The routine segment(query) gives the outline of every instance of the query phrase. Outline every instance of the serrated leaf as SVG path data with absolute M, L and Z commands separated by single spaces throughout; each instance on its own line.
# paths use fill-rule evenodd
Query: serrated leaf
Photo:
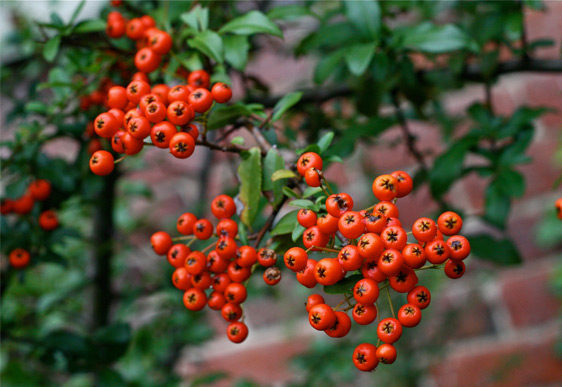
M 317 212 L 318 208 L 312 201 L 303 199 L 298 199 L 290 202 L 289 205 L 300 208 L 311 210 Z
M 343 1 L 345 14 L 349 20 L 364 36 L 374 39 L 378 39 L 381 23 L 381 11 L 378 2 L 373 0 L 365 0 L 361 1 Z
M 279 179 L 291 178 L 296 177 L 296 175 L 293 171 L 284 169 L 280 170 L 278 170 L 274 172 L 271 176 L 271 180 L 274 181 L 281 180 Z
M 471 248 L 471 253 L 482 259 L 490 261 L 502 265 L 508 265 L 519 264 L 522 262 L 522 258 L 517 248 L 511 239 L 506 238 L 504 239 L 496 239 L 488 235 L 479 235 L 468 238 Z
M 327 132 L 317 143 L 317 144 L 320 150 L 320 155 L 323 155 L 328 149 L 332 142 L 334 137 L 334 133 L 332 132 Z
M 358 76 L 363 74 L 368 67 L 375 53 L 376 44 L 372 43 L 365 44 L 356 44 L 346 49 L 344 58 L 350 72 L 354 75 Z
M 82 34 L 96 32 L 100 32 L 105 31 L 107 23 L 106 21 L 99 19 L 94 19 L 92 20 L 86 20 L 79 23 L 75 26 L 72 32 L 78 34 Z
M 271 236 L 275 236 L 287 234 L 291 234 L 295 228 L 297 224 L 297 217 L 298 211 L 291 211 L 282 217 L 276 224 L 273 228 L 271 232 Z
M 328 294 L 340 294 L 350 292 L 358 281 L 364 278 L 361 274 L 355 274 L 350 276 L 343 279 L 334 285 L 324 286 L 324 292 Z
M 48 62 L 52 62 L 55 58 L 58 53 L 60 45 L 61 39 L 61 35 L 57 35 L 48 40 L 43 49 L 43 56 Z
M 221 36 L 215 32 L 208 30 L 198 33 L 194 38 L 188 40 L 188 46 L 198 50 L 205 55 L 209 57 L 215 61 L 222 64 L 224 61 L 224 51 L 223 42 Z
M 244 207 L 240 215 L 242 222 L 249 228 L 250 228 L 258 213 L 259 207 L 259 200 L 261 196 L 262 177 L 261 153 L 259 147 L 254 147 L 242 154 L 243 159 L 238 169 L 238 173 L 240 178 L 240 189 L 239 198 L 244 206 Z
M 287 94 L 280 99 L 275 105 L 273 109 L 272 117 L 272 121 L 274 122 L 280 119 L 283 114 L 299 102 L 303 94 L 302 92 L 293 92 Z
M 271 21 L 268 17 L 259 11 L 254 10 L 232 20 L 221 27 L 218 33 L 228 33 L 228 32 L 239 35 L 250 35 L 260 33 L 265 33 L 282 38 L 283 36 L 282 32 L 276 24 Z
M 229 63 L 236 69 L 242 71 L 245 69 L 247 63 L 250 46 L 247 36 L 232 35 L 228 35 L 223 37 L 224 48 L 225 52 L 225 60 Z
M 303 234 L 306 229 L 306 228 L 297 223 L 292 233 L 291 237 L 294 243 L 295 242 L 303 235 Z

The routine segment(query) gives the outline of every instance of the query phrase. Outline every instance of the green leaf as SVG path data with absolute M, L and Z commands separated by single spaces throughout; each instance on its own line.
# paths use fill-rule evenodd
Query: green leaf
M 323 191 L 321 187 L 307 187 L 303 193 L 302 197 L 305 198 L 309 198 L 307 197 L 313 196 Z
M 97 385 L 100 387 L 126 387 L 127 383 L 120 374 L 116 371 L 112 369 L 108 368 L 103 368 L 98 373 L 98 381 Z
M 317 143 L 318 146 L 320 150 L 320 155 L 323 155 L 328 149 L 332 142 L 334 137 L 334 133 L 333 132 L 329 132 L 320 138 L 320 139 Z
M 318 209 L 317 207 L 312 201 L 308 200 L 301 199 L 297 199 L 290 202 L 289 205 L 300 208 L 311 210 L 316 212 Z
M 132 333 L 130 325 L 126 323 L 114 323 L 114 324 L 101 328 L 95 332 L 92 338 L 98 350 L 98 355 L 103 363 L 108 364 L 112 363 L 124 354 L 128 347 L 132 337 Z
M 340 63 L 344 56 L 346 51 L 345 49 L 341 49 L 336 51 L 329 54 L 323 56 L 319 63 L 317 65 L 314 72 L 314 83 L 321 84 L 327 80 L 334 72 Z
M 496 179 L 487 187 L 485 195 L 485 213 L 483 218 L 490 223 L 501 229 L 505 229 L 507 218 L 508 217 L 511 205 L 510 197 L 506 195 Z
M 288 5 L 286 6 L 281 6 L 273 8 L 267 13 L 267 17 L 272 20 L 293 20 L 298 19 L 304 16 L 311 16 L 315 17 L 317 16 L 306 7 L 298 5 Z
M 502 192 L 506 195 L 517 198 L 522 197 L 525 191 L 525 180 L 522 174 L 514 170 L 504 170 L 498 175 L 496 184 L 497 183 Z
M 36 101 L 31 101 L 25 104 L 25 111 L 30 112 L 42 114 L 46 114 L 48 111 L 48 106 L 42 102 Z
M 508 265 L 519 264 L 522 262 L 522 258 L 517 248 L 512 241 L 513 240 L 507 238 L 503 239 L 496 239 L 488 235 L 482 234 L 483 235 L 478 235 L 468 238 L 471 248 L 471 253 L 482 259 L 494 262 L 494 263 L 502 265 Z
M 224 51 L 223 42 L 221 36 L 215 32 L 208 30 L 198 33 L 194 38 L 188 40 L 188 45 L 193 48 L 196 49 L 205 55 L 213 59 L 214 61 L 222 64 L 224 60 Z
M 286 196 L 290 198 L 298 198 L 300 197 L 299 194 L 290 188 L 286 186 L 284 186 L 282 190 L 283 194 Z
M 43 345 L 52 350 L 59 350 L 67 355 L 86 356 L 92 351 L 92 347 L 88 340 L 83 336 L 64 330 L 56 330 L 47 334 L 42 340 Z
M 273 236 L 288 234 L 291 234 L 295 228 L 297 224 L 297 217 L 298 211 L 291 211 L 282 217 L 276 224 L 273 228 L 270 234 Z
M 231 144 L 243 146 L 245 142 L 244 138 L 240 136 L 237 136 L 233 138 L 232 137 Z
M 61 36 L 59 35 L 55 35 L 55 36 L 48 40 L 43 49 L 43 56 L 48 62 L 52 62 L 55 58 L 59 50 L 61 40 Z
M 291 178 L 296 177 L 296 175 L 293 171 L 284 169 L 280 170 L 278 170 L 274 172 L 271 176 L 271 180 L 274 181 L 276 181 L 282 179 Z
M 240 239 L 240 243 L 243 245 L 249 245 L 249 242 L 247 234 L 247 229 L 245 225 L 241 222 L 238 222 L 238 235 Z
M 465 156 L 468 150 L 476 141 L 473 137 L 465 137 L 453 145 L 444 153 L 435 159 L 434 163 L 429 175 L 431 191 L 436 198 L 441 197 L 461 175 Z
M 292 233 L 291 237 L 294 243 L 295 242 L 303 235 L 303 234 L 306 229 L 306 228 L 297 223 Z
M 364 278 L 361 274 L 355 274 L 350 276 L 343 279 L 337 283 L 333 285 L 328 286 L 324 286 L 324 292 L 328 294 L 340 294 L 350 292 L 358 281 Z
M 280 99 L 275 105 L 273 109 L 271 121 L 276 121 L 280 119 L 283 114 L 300 101 L 303 93 L 301 92 L 293 92 L 287 94 Z
M 280 203 L 283 197 L 282 190 L 285 182 L 274 180 L 273 175 L 284 168 L 285 165 L 284 160 L 276 149 L 271 148 L 268 152 L 264 160 L 264 166 L 263 191 L 273 191 L 273 198 L 272 203 L 275 207 Z
M 92 20 L 86 20 L 79 23 L 75 26 L 72 32 L 78 34 L 82 34 L 96 32 L 100 32 L 105 31 L 107 23 L 106 21 L 99 19 L 94 19 Z
M 358 76 L 363 74 L 369 65 L 375 53 L 376 44 L 372 43 L 365 44 L 356 44 L 346 49 L 344 58 L 350 72 L 354 75 Z
M 79 5 L 77 6 L 72 15 L 70 19 L 68 24 L 73 25 L 76 20 L 82 10 L 84 6 L 86 1 L 85 0 L 81 0 Z
M 199 5 L 196 5 L 191 11 L 184 13 L 180 15 L 180 19 L 185 23 L 194 29 L 198 31 L 203 31 L 207 30 L 209 21 L 209 8 L 203 8 Z
M 208 130 L 215 130 L 223 127 L 227 125 L 232 124 L 240 117 L 246 117 L 252 114 L 252 110 L 248 108 L 248 107 L 241 103 L 237 103 L 232 105 L 221 105 L 219 104 L 214 107 L 209 114 L 207 124 Z
M 250 228 L 258 213 L 259 207 L 259 200 L 261 195 L 262 179 L 261 153 L 259 147 L 254 147 L 242 154 L 243 159 L 238 169 L 238 173 L 240 178 L 240 190 L 239 197 L 244 206 L 240 215 L 241 220 L 246 226 Z
M 365 0 L 361 1 L 343 1 L 345 14 L 349 20 L 364 36 L 369 37 L 374 40 L 378 39 L 378 37 L 381 25 L 381 11 L 378 2 L 373 0 Z
M 224 48 L 225 52 L 225 60 L 229 63 L 236 69 L 242 71 L 245 69 L 247 63 L 250 46 L 247 36 L 228 35 L 223 37 Z
M 232 20 L 224 25 L 219 31 L 219 33 L 226 33 L 228 32 L 239 35 L 250 35 L 260 33 L 265 33 L 282 38 L 283 36 L 282 32 L 277 25 L 270 20 L 262 13 L 256 10 L 254 10 Z
M 399 42 L 398 46 L 404 48 L 430 53 L 442 53 L 469 48 L 471 45 L 470 37 L 458 27 L 452 24 L 440 25 L 440 26 L 427 22 L 411 27 L 407 27 L 395 30 L 396 36 Z

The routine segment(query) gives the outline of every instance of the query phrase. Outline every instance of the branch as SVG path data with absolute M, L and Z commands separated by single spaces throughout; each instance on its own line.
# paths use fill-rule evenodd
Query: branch
M 498 64 L 495 71 L 491 75 L 492 77 L 517 72 L 559 73 L 562 72 L 562 60 L 547 60 L 526 58 L 510 60 Z M 336 98 L 349 96 L 355 93 L 355 90 L 348 86 L 339 86 L 330 89 L 322 88 L 314 90 L 304 91 L 300 103 L 321 103 Z M 458 76 L 465 81 L 480 82 L 486 82 L 487 76 L 484 72 L 481 65 L 477 64 L 468 64 Z M 266 107 L 273 107 L 282 97 L 271 97 L 267 96 L 262 98 L 251 98 L 249 102 L 256 102 L 262 104 Z M 422 70 L 415 72 L 419 78 L 429 74 L 439 74 L 449 72 L 452 70 L 448 68 L 429 70 Z
M 263 238 L 267 232 L 271 227 L 275 218 L 279 212 L 285 202 L 287 201 L 288 197 L 284 196 L 282 200 L 278 205 L 276 208 L 274 208 L 272 212 L 266 221 L 264 225 L 260 230 L 257 235 L 256 239 L 254 243 L 254 247 L 257 248 L 261 242 Z

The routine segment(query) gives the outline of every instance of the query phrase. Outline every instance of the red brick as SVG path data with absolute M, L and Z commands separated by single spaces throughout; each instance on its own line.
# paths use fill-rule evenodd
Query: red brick
M 515 342 L 490 340 L 472 348 L 457 348 L 446 355 L 432 371 L 437 386 L 449 386 L 466 387 L 478 386 L 513 387 L 535 385 L 556 385 L 562 381 L 562 362 L 555 353 L 555 345 L 559 339 L 557 332 L 549 332 L 541 337 L 523 337 Z
M 511 318 L 512 324 L 516 327 L 533 326 L 539 324 L 543 324 L 549 320 L 556 318 L 562 305 L 560 301 L 555 298 L 549 286 L 549 281 L 552 270 L 551 264 L 536 264 L 530 263 L 514 271 L 508 271 L 502 275 L 501 280 L 502 296 Z
M 261 346 L 256 346 L 224 355 L 217 354 L 210 360 L 205 360 L 197 364 L 182 363 L 178 368 L 181 375 L 188 381 L 198 376 L 214 372 L 225 372 L 229 377 L 211 385 L 216 387 L 231 386 L 237 379 L 247 378 L 261 385 L 284 384 L 294 379 L 294 375 L 290 369 L 290 361 L 296 355 L 305 352 L 311 339 L 299 337 L 291 340 L 274 342 Z M 237 344 L 225 343 L 226 346 Z

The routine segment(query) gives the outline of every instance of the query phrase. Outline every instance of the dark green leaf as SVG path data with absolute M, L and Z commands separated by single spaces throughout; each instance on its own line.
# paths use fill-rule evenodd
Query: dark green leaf
M 435 197 L 441 197 L 460 176 L 461 174 L 465 156 L 468 149 L 474 144 L 476 140 L 469 137 L 465 137 L 453 145 L 444 153 L 435 159 L 433 166 L 429 174 L 431 191 Z
M 42 339 L 42 343 L 48 348 L 61 351 L 68 355 L 86 356 L 90 354 L 92 350 L 92 346 L 86 338 L 77 334 L 63 330 L 57 330 L 49 333 Z
M 52 62 L 55 58 L 59 50 L 61 40 L 61 36 L 59 35 L 55 35 L 55 36 L 48 40 L 43 49 L 43 56 L 48 62 Z
M 275 207 L 280 203 L 283 197 L 282 190 L 285 182 L 279 181 L 274 181 L 273 175 L 284 168 L 285 164 L 283 159 L 277 150 L 272 147 L 268 152 L 264 160 L 264 166 L 263 170 L 264 174 L 263 181 L 263 191 L 273 191 L 273 199 L 272 203 Z
M 358 281 L 364 278 L 361 274 L 355 274 L 350 276 L 343 279 L 337 283 L 333 285 L 328 286 L 324 286 L 324 292 L 328 294 L 339 294 L 346 293 L 350 292 Z
M 240 243 L 243 245 L 249 245 L 249 242 L 247 234 L 247 229 L 243 222 L 238 222 L 238 231 L 239 229 L 238 235 L 240 239 Z
M 482 234 L 483 235 L 478 235 L 468 238 L 471 248 L 472 253 L 482 259 L 488 260 L 501 265 L 506 265 L 519 264 L 522 262 L 522 258 L 517 248 L 514 244 L 511 239 L 496 239 L 488 235 Z
M 280 99 L 275 105 L 273 109 L 272 117 L 271 121 L 276 121 L 280 119 L 283 114 L 293 106 L 298 103 L 302 96 L 303 92 L 293 92 L 287 94 Z
M 363 74 L 369 65 L 374 55 L 376 46 L 374 43 L 368 43 L 366 44 L 356 44 L 346 49 L 346 52 L 344 58 L 350 72 L 354 75 L 358 76 Z
M 374 40 L 378 39 L 381 25 L 381 11 L 378 2 L 373 0 L 366 0 L 362 1 L 343 1 L 345 14 L 351 23 L 366 37 L 368 37 Z
M 282 38 L 283 36 L 282 32 L 277 25 L 270 20 L 261 12 L 254 10 L 234 19 L 222 26 L 219 31 L 221 33 L 225 33 L 230 32 L 239 35 L 250 35 L 260 33 L 265 33 Z
M 236 69 L 242 71 L 245 69 L 247 63 L 250 46 L 247 36 L 228 35 L 223 37 L 224 48 L 225 52 L 225 60 L 229 63 Z
M 193 38 L 188 40 L 188 46 L 198 50 L 199 51 L 210 58 L 219 63 L 223 63 L 224 59 L 224 51 L 223 42 L 221 36 L 215 32 L 207 30 L 198 34 Z
M 127 385 L 126 381 L 123 378 L 118 372 L 109 368 L 105 368 L 98 372 L 98 381 L 97 385 L 100 387 L 126 387 Z
M 79 4 L 74 11 L 70 19 L 69 23 L 70 25 L 74 24 L 74 23 L 82 10 L 85 4 L 85 0 L 81 0 Z
M 243 159 L 238 169 L 238 173 L 240 178 L 240 190 L 239 197 L 244 206 L 240 215 L 241 220 L 246 226 L 250 228 L 258 213 L 259 207 L 259 200 L 261 195 L 262 179 L 261 153 L 259 148 L 255 147 L 242 155 Z
M 485 214 L 483 218 L 490 223 L 501 229 L 505 229 L 505 227 L 511 204 L 510 197 L 504 193 L 501 187 L 496 179 L 486 188 L 485 199 Z
M 282 217 L 276 224 L 273 228 L 270 234 L 273 236 L 288 234 L 291 234 L 295 228 L 297 224 L 297 217 L 298 211 L 291 211 Z
M 498 175 L 496 183 L 501 191 L 506 195 L 516 198 L 522 197 L 524 193 L 525 189 L 525 182 L 524 178 L 522 174 L 514 170 L 505 170 Z
M 227 125 L 232 124 L 239 118 L 248 116 L 252 114 L 252 111 L 246 106 L 241 103 L 239 103 L 232 105 L 217 105 L 213 108 L 209 114 L 207 124 L 208 130 L 215 130 L 223 127 Z
M 335 70 L 341 62 L 344 56 L 346 51 L 345 49 L 342 49 L 323 56 L 319 63 L 316 66 L 314 73 L 314 79 L 315 83 L 320 84 L 327 80 L 335 71 Z

